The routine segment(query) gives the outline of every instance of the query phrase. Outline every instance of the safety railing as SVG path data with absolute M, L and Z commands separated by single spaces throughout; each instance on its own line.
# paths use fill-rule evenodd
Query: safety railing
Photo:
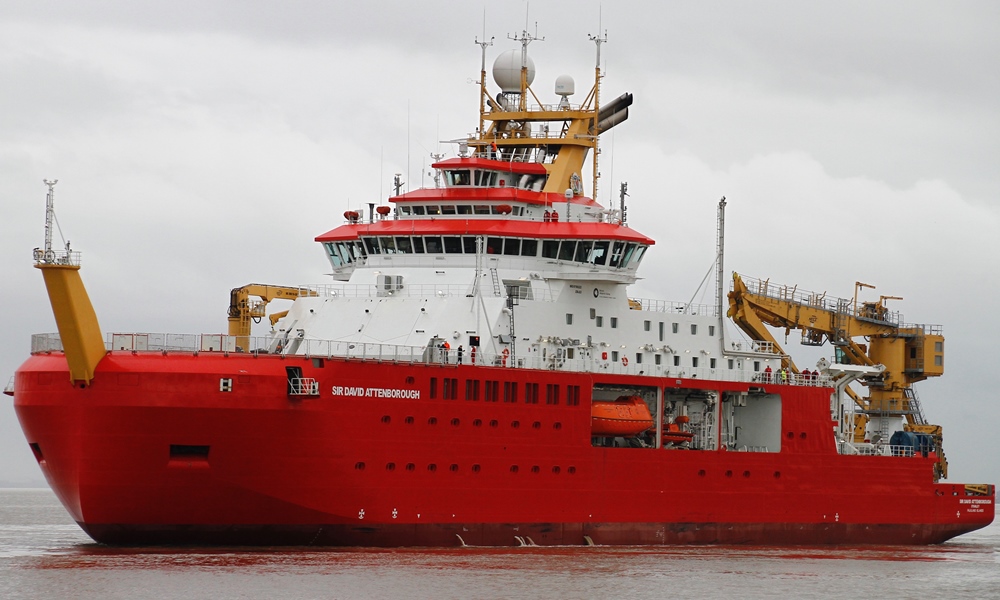
M 450 348 L 312 339 L 289 336 L 247 337 L 218 334 L 117 333 L 109 333 L 106 342 L 108 351 L 142 351 L 200 353 L 293 355 L 315 358 L 342 358 L 350 360 L 375 360 L 401 363 L 460 364 L 507 368 L 521 368 L 568 372 L 584 372 L 620 375 L 720 380 L 767 384 L 827 387 L 832 385 L 830 377 L 823 375 L 807 377 L 790 373 L 788 379 L 767 378 L 763 372 L 739 369 L 700 367 L 681 367 L 665 364 L 655 364 L 655 353 L 642 353 L 643 363 L 625 358 L 615 361 L 599 358 L 602 354 L 598 348 L 577 347 L 572 349 L 583 358 L 566 358 L 568 348 L 531 347 L 523 354 L 513 355 L 506 349 L 496 352 L 478 348 Z M 32 335 L 32 353 L 62 351 L 62 345 L 57 333 Z M 247 347 L 237 346 L 237 340 L 245 340 Z
M 315 396 L 319 395 L 319 381 L 313 378 L 298 378 L 288 378 L 289 394 L 295 396 Z
M 922 451 L 921 449 L 909 446 L 882 444 L 871 444 L 867 443 L 855 444 L 847 442 L 839 442 L 839 453 L 847 455 L 874 456 L 913 457 L 915 456 L 926 457 L 929 453 Z

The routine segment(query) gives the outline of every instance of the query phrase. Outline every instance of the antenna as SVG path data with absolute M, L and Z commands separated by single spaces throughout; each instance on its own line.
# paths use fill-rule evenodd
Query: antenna
M 625 199 L 628 195 L 627 190 L 627 182 L 622 182 L 620 188 L 620 226 L 626 226 L 626 212 Z
M 495 37 L 490 37 L 489 41 L 486 41 L 486 12 L 484 7 L 483 20 L 483 42 L 476 37 L 474 42 L 481 47 L 481 70 L 479 83 L 480 85 L 480 111 L 479 128 L 480 136 L 483 136 L 485 123 L 484 118 L 486 95 L 486 48 L 492 46 Z M 437 176 L 435 180 L 437 183 Z
M 593 100 L 594 114 L 599 116 L 600 112 L 600 96 L 599 96 L 601 73 L 601 45 L 607 42 L 607 31 L 602 35 L 588 35 L 589 40 L 594 42 L 596 46 L 595 79 Z M 598 121 L 595 118 L 594 129 L 593 176 L 592 191 L 592 197 L 596 199 L 598 196 L 598 179 L 600 175 L 598 170 L 599 144 L 599 137 L 600 133 Z M 600 16 L 599 18 L 599 28 L 600 26 Z
M 43 257 L 45 262 L 50 262 L 54 260 L 54 254 L 52 250 L 52 226 L 54 218 L 54 187 L 58 182 L 58 180 L 51 180 L 43 179 L 43 182 L 48 188 L 46 203 L 44 251 Z
M 726 199 L 724 195 L 719 202 L 718 206 L 717 227 L 717 266 L 716 279 L 717 277 L 716 305 L 720 321 L 723 314 L 724 283 L 724 248 L 725 226 L 725 215 Z
M 508 39 L 516 41 L 520 43 L 522 47 L 521 54 L 521 90 L 519 102 L 519 110 L 523 112 L 527 109 L 527 100 L 526 95 L 528 85 L 527 78 L 527 47 L 533 41 L 544 41 L 545 37 L 537 37 L 537 23 L 536 26 L 536 32 L 534 36 L 527 31 L 527 16 L 526 18 L 526 26 L 519 37 L 508 34 Z

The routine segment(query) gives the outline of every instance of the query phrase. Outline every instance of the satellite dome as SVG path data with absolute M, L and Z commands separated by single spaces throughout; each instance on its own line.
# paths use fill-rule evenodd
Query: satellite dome
M 575 94 L 575 83 L 572 77 L 568 75 L 561 75 L 555 79 L 555 93 L 558 95 L 563 97 Z
M 521 50 L 513 49 L 501 53 L 494 62 L 493 69 L 493 79 L 504 93 L 519 93 L 521 89 L 520 77 L 521 69 Z M 534 63 L 528 55 L 526 59 L 527 75 L 527 85 L 531 86 L 535 73 Z

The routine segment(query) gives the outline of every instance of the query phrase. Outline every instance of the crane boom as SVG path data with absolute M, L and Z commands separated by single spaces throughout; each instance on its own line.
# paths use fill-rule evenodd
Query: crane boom
M 237 347 L 246 350 L 249 344 L 249 338 L 253 322 L 258 322 L 265 316 L 267 304 L 274 299 L 288 299 L 293 300 L 302 296 L 317 296 L 316 292 L 307 288 L 258 284 L 250 284 L 231 290 L 230 303 L 228 311 L 228 332 L 230 336 L 235 336 Z
M 944 341 L 940 326 L 904 324 L 899 313 L 889 311 L 885 301 L 899 297 L 881 296 L 878 302 L 857 302 L 858 287 L 874 287 L 867 284 L 856 283 L 854 300 L 827 298 L 825 294 L 800 291 L 795 287 L 772 284 L 768 281 L 745 278 L 734 272 L 733 290 L 729 294 L 729 316 L 751 339 L 778 344 L 766 326 L 784 329 L 786 334 L 795 329 L 802 331 L 802 344 L 818 346 L 828 342 L 835 347 L 837 363 L 872 366 L 880 363 L 886 369 L 880 374 L 860 380 L 870 391 L 865 398 L 848 389 L 858 408 L 855 414 L 854 435 L 855 442 L 863 442 L 870 438 L 878 443 L 888 443 L 890 422 L 905 419 L 904 430 L 931 435 L 935 440 L 939 459 L 937 476 L 947 477 L 947 465 L 941 445 L 941 427 L 927 423 L 912 387 L 913 383 L 944 373 L 943 347 Z M 798 372 L 793 362 L 783 353 L 782 366 Z M 877 429 L 868 427 L 873 420 L 878 425 Z M 864 338 L 867 343 L 860 343 L 853 338 Z

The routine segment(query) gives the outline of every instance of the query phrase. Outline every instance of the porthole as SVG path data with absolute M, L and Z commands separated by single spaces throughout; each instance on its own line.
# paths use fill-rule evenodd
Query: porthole
M 381 418 L 381 422 L 384 424 L 389 424 L 391 421 L 391 417 L 387 415 L 386 415 Z
M 557 475 L 560 474 L 561 470 L 559 466 L 553 466 L 552 469 L 552 473 Z
M 437 467 L 436 468 L 436 464 L 429 464 L 427 468 L 429 472 L 435 472 Z
M 534 466 L 532 466 L 531 471 L 532 473 L 536 474 L 540 472 L 540 467 L 536 465 Z
M 517 473 L 519 469 L 520 468 L 516 465 L 512 465 L 510 468 L 510 472 L 513 473 Z
M 698 471 L 698 475 L 701 477 L 705 477 L 706 475 L 706 470 L 702 469 Z
M 476 464 L 472 465 L 472 471 L 475 473 L 479 473 L 481 469 L 481 467 L 479 464 Z
M 789 439 L 793 439 L 794 437 L 794 433 L 790 431 L 786 433 L 786 438 Z
M 725 473 L 726 478 L 727 477 L 731 477 L 733 476 L 733 472 L 731 470 L 727 470 Z
M 511 423 L 511 427 L 515 429 L 519 428 L 519 421 L 516 421 L 516 420 Z
M 451 421 L 451 425 L 454 426 L 459 426 L 460 424 L 460 420 L 457 418 L 453 418 Z
M 780 479 L 781 475 L 780 471 L 775 471 L 774 474 L 774 478 L 776 479 Z
M 391 462 L 386 464 L 386 470 L 389 471 L 394 471 L 395 468 L 395 464 Z
M 357 462 L 355 465 L 355 469 L 361 471 L 365 470 L 365 463 L 363 462 Z
M 801 432 L 799 437 L 801 438 L 799 439 L 806 439 L 807 435 L 807 433 L 805 432 Z
M 452 472 L 456 472 L 459 470 L 459 466 L 456 464 L 451 464 L 449 468 L 450 471 Z
M 436 425 L 437 423 L 437 418 L 435 417 L 430 417 L 427 422 L 429 426 L 430 425 Z
M 559 422 L 555 422 L 552 427 L 556 430 L 560 430 L 562 426 L 563 425 Z
M 498 421 L 496 420 L 491 420 L 489 424 L 489 426 L 494 428 L 498 427 Z
M 535 429 L 539 429 L 541 428 L 541 424 L 539 421 L 535 421 L 534 423 L 533 421 L 532 428 Z
M 412 416 L 407 416 L 404 421 L 407 424 L 413 424 L 414 422 L 414 417 Z
M 415 464 L 413 463 L 408 463 L 405 468 L 407 471 L 411 471 L 411 472 L 415 470 Z
M 748 470 L 743 472 L 743 477 L 745 478 L 749 478 L 751 475 L 750 470 L 749 472 Z
M 473 425 L 474 427 L 478 427 L 482 426 L 482 420 L 480 419 L 476 419 L 473 421 Z
M 568 466 L 567 472 L 572 475 L 576 473 L 576 467 L 574 466 L 570 466 L 569 468 Z

